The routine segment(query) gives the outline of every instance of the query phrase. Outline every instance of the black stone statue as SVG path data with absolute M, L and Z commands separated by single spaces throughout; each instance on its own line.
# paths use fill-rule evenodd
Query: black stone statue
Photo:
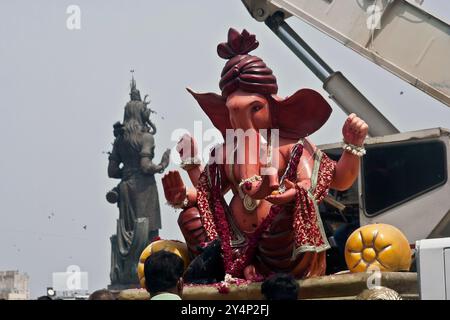
M 119 289 L 137 287 L 139 283 L 136 269 L 141 251 L 158 235 L 161 224 L 159 201 L 155 177 L 155 173 L 162 173 L 169 163 L 170 149 L 165 151 L 159 164 L 153 163 L 155 145 L 154 138 L 156 131 L 155 125 L 151 122 L 150 117 L 152 110 L 148 107 L 147 96 L 142 100 L 133 77 L 131 83 L 130 101 L 125 106 L 123 123 L 118 122 L 113 126 L 115 139 L 109 158 L 108 173 L 109 178 L 121 179 L 120 184 L 105 195 L 109 203 L 117 203 L 119 210 L 119 218 L 117 222 L 117 234 L 111 237 L 112 252 L 111 261 L 111 289 Z

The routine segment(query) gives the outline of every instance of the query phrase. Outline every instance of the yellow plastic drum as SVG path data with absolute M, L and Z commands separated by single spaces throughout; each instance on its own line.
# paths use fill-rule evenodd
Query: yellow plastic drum
M 179 241 L 171 240 L 158 240 L 153 242 L 144 249 L 140 257 L 137 270 L 140 283 L 141 287 L 145 288 L 144 264 L 146 260 L 150 255 L 162 250 L 168 251 L 178 255 L 183 259 L 185 269 L 186 269 L 190 261 L 187 247 L 185 243 Z
M 347 266 L 351 272 L 364 272 L 368 270 L 377 270 L 390 272 L 403 271 L 409 271 L 411 263 L 411 251 L 408 240 L 402 232 L 394 226 L 386 224 L 373 224 L 361 227 L 353 232 L 347 240 L 345 250 L 345 258 Z

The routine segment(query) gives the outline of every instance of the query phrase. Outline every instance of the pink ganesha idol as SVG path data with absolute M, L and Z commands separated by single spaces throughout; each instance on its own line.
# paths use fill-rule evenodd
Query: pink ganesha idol
M 163 177 L 163 185 L 166 198 L 169 204 L 183 209 L 179 216 L 178 222 L 192 258 L 197 257 L 191 264 L 196 265 L 187 269 L 187 281 L 195 283 L 200 278 L 210 278 L 210 282 L 223 280 L 224 275 L 250 280 L 262 279 L 276 272 L 288 272 L 299 278 L 304 278 L 324 275 L 326 268 L 325 252 L 330 246 L 326 237 L 317 206 L 327 194 L 329 189 L 346 190 L 353 184 L 359 172 L 360 158 L 365 152 L 363 146 L 368 130 L 368 125 L 354 114 L 350 115 L 344 123 L 342 131 L 345 149 L 339 161 L 335 162 L 322 152 L 306 137 L 322 127 L 331 114 L 331 107 L 319 93 L 310 89 L 301 89 L 285 100 L 277 96 L 278 87 L 276 78 L 261 58 L 248 54 L 260 45 L 254 35 L 230 29 L 227 42 L 219 44 L 217 49 L 219 57 L 228 60 L 221 74 L 220 87 L 221 95 L 211 93 L 199 94 L 189 90 L 214 125 L 224 136 L 225 142 L 212 151 L 210 160 L 206 166 L 202 166 L 197 155 L 198 151 L 194 139 L 186 134 L 177 145 L 182 161 L 182 168 L 187 171 L 194 188 L 187 189 L 178 171 L 171 171 Z M 234 195 L 228 204 L 223 197 L 230 189 Z M 207 263 L 215 256 L 220 258 L 220 266 Z M 242 140 L 231 134 L 239 131 L 246 133 Z M 207 250 L 208 246 L 219 251 L 215 254 Z

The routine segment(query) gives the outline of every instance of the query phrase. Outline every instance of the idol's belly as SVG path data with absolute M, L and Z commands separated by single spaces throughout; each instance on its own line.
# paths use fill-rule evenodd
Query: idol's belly
M 294 206 L 288 205 L 283 208 L 274 218 L 269 228 L 263 231 L 257 245 L 257 251 L 252 263 L 254 264 L 258 273 L 266 276 L 274 272 L 288 272 L 299 278 L 324 275 L 326 266 L 325 252 L 318 253 L 312 252 L 308 252 L 294 256 L 295 245 L 293 224 L 294 216 Z M 254 212 L 250 212 L 245 209 L 241 199 L 235 195 L 230 203 L 233 217 L 237 227 L 245 234 L 251 235 L 269 213 L 271 205 L 268 201 L 263 200 Z
M 264 199 L 260 201 L 258 207 L 254 211 L 250 211 L 245 208 L 242 200 L 238 195 L 234 195 L 230 203 L 230 207 L 234 221 L 239 230 L 247 234 L 253 233 L 259 226 L 269 213 L 272 204 Z

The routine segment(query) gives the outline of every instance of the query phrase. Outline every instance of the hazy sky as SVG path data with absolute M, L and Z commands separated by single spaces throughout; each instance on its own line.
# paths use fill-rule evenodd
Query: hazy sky
M 184 88 L 188 86 L 200 91 L 218 91 L 218 79 L 225 61 L 216 56 L 216 45 L 226 39 L 228 27 L 245 28 L 257 35 L 261 46 L 254 52 L 263 58 L 277 76 L 281 95 L 287 96 L 303 86 L 321 90 L 321 83 L 264 25 L 253 20 L 239 0 L 175 0 L 169 1 L 133 0 L 52 0 L 0 0 L 0 149 L 2 153 L 0 160 L 1 179 L 0 188 L 0 270 L 17 269 L 30 275 L 32 296 L 45 294 L 46 287 L 51 285 L 52 272 L 63 272 L 70 265 L 77 265 L 89 273 L 90 291 L 109 285 L 110 253 L 109 237 L 115 232 L 118 209 L 105 201 L 105 192 L 118 183 L 107 177 L 107 154 L 113 141 L 112 124 L 122 118 L 124 105 L 128 101 L 130 69 L 136 69 L 135 75 L 141 94 L 150 94 L 152 108 L 159 113 L 152 117 L 158 128 L 156 154 L 158 163 L 163 150 L 174 145 L 170 135 L 177 127 L 192 130 L 194 121 L 202 121 L 204 130 L 213 127 Z M 450 127 L 450 109 L 300 21 L 291 19 L 290 24 L 334 69 L 342 71 L 401 131 L 438 127 Z M 316 144 L 341 141 L 341 127 L 346 115 L 333 105 L 334 111 L 330 120 L 312 139 Z M 182 239 L 176 223 L 177 214 L 165 204 L 160 179 L 157 175 L 163 219 L 162 238 Z M 76 3 L 81 9 L 81 30 L 71 31 L 66 28 L 66 7 Z M 426 0 L 424 4 L 442 15 L 450 13 L 450 1 Z

